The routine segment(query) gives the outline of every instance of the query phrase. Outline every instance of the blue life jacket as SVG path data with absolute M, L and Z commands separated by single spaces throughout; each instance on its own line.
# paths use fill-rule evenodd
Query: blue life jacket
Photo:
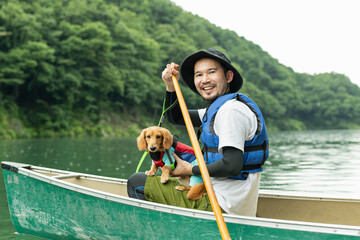
M 252 112 L 256 115 L 257 121 L 257 127 L 256 134 L 252 140 L 245 141 L 245 147 L 243 157 L 243 170 L 237 177 L 230 177 L 231 179 L 244 180 L 248 177 L 248 173 L 261 172 L 262 170 L 262 166 L 267 158 L 269 153 L 268 149 L 269 143 L 263 116 L 257 105 L 248 97 L 243 94 L 237 93 L 230 93 L 222 96 L 216 99 L 208 108 L 202 120 L 202 126 L 201 139 L 204 146 L 203 148 L 205 163 L 211 163 L 219 160 L 223 158 L 223 155 L 218 152 L 219 138 L 214 131 L 214 123 L 216 114 L 222 105 L 232 99 L 236 99 L 240 101 L 250 108 Z

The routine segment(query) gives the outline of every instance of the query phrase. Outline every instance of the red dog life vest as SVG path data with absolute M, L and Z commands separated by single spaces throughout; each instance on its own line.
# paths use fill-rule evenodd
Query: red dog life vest
M 175 160 L 171 155 L 173 151 L 180 158 L 190 163 L 197 159 L 196 158 L 193 148 L 187 145 L 182 143 L 175 140 L 174 139 L 172 147 L 168 150 L 169 154 L 169 156 L 171 156 L 171 160 L 168 159 L 168 155 L 164 153 L 166 152 L 165 151 L 161 152 L 156 152 L 154 153 L 150 152 L 150 155 L 155 165 L 162 167 L 165 165 L 170 167 L 172 162 L 176 165 L 176 161 Z

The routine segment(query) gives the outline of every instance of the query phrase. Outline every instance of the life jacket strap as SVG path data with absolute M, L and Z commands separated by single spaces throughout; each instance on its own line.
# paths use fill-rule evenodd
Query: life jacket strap
M 218 153 L 218 148 L 216 147 L 207 147 L 205 143 L 204 145 L 203 152 L 205 152 Z
M 204 145 L 202 149 L 202 154 L 204 155 L 205 153 L 206 158 L 205 156 L 206 162 L 207 165 L 208 163 L 208 158 L 209 160 L 208 155 L 208 151 L 209 153 L 208 149 L 209 149 L 205 143 L 204 144 Z M 213 147 L 212 146 L 212 150 L 216 149 L 217 151 L 217 148 Z
M 269 144 L 265 141 L 264 142 L 262 145 L 252 146 L 248 146 L 244 148 L 245 152 L 260 151 L 264 151 L 263 156 L 263 160 L 260 164 L 246 165 L 243 166 L 243 171 L 257 169 L 262 167 L 265 162 L 266 158 L 266 152 L 269 148 Z M 205 144 L 202 150 L 203 154 L 205 153 L 207 155 L 208 152 L 217 153 L 218 153 L 218 148 L 216 147 L 207 147 Z M 207 158 L 208 160 L 208 157 Z
M 246 151 L 244 152 L 248 152 L 264 150 L 266 151 L 268 148 L 269 150 L 269 144 L 264 141 L 265 142 L 261 145 L 253 146 L 246 146 L 244 150 Z M 204 152 L 208 151 L 206 152 L 218 153 L 218 148 L 216 147 L 206 147 L 206 150 L 204 146 L 203 151 Z
M 245 146 L 245 152 L 249 152 L 256 151 L 264 150 L 265 151 L 269 149 L 269 145 L 265 140 L 264 143 L 262 145 L 252 146 Z

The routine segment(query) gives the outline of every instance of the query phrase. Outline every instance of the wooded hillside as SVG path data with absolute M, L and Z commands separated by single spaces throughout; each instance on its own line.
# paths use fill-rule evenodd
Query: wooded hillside
M 290 67 L 284 66 L 257 45 L 231 31 L 222 29 L 197 16 L 183 10 L 168 0 L 21 0 L 0 1 L 0 138 L 76 136 L 94 136 L 136 134 L 141 127 L 152 125 L 156 125 L 161 113 L 165 88 L 161 78 L 161 72 L 167 63 L 173 61 L 179 63 L 188 55 L 197 50 L 215 47 L 225 52 L 240 71 L 245 79 L 244 86 L 240 91 L 255 100 L 262 110 L 270 130 L 360 128 L 360 88 L 342 74 L 328 73 L 313 75 L 296 73 Z M 183 87 L 188 107 L 204 106 L 202 99 Z

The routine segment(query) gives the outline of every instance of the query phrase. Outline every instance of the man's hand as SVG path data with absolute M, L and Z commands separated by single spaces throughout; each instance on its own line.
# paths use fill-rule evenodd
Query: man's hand
M 178 69 L 179 69 L 179 65 L 173 62 L 171 64 L 167 64 L 165 69 L 163 70 L 162 74 L 162 78 L 166 85 L 166 90 L 169 92 L 174 92 L 175 90 L 172 80 L 172 74 L 173 76 L 174 74 L 179 81 L 180 75 Z
M 193 165 L 192 164 L 188 162 L 183 160 L 180 158 L 174 153 L 172 153 L 172 155 L 176 161 L 177 165 L 175 169 L 169 173 L 173 176 L 184 176 L 193 175 L 192 172 Z

